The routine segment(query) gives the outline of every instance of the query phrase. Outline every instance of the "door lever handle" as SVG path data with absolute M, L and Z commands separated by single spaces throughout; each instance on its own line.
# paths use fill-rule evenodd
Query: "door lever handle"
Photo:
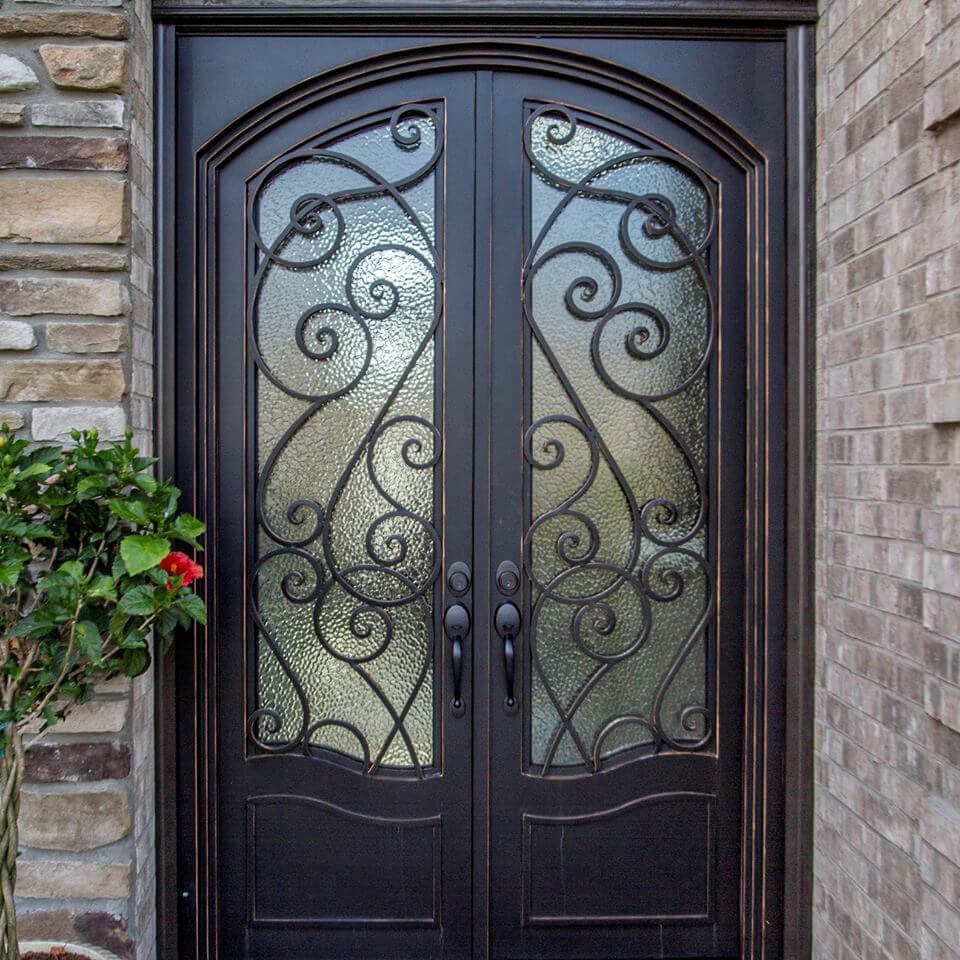
M 444 630 L 451 643 L 451 660 L 454 691 L 451 703 L 451 710 L 454 716 L 462 716 L 464 712 L 464 704 L 462 698 L 463 643 L 470 629 L 470 619 L 469 612 L 463 604 L 456 603 L 447 608 L 444 618 Z
M 504 708 L 507 713 L 512 714 L 518 709 L 515 694 L 516 653 L 515 641 L 519 634 L 521 622 L 521 613 L 515 604 L 508 602 L 500 605 L 497 609 L 495 615 L 495 629 L 503 641 L 503 651 L 506 694 L 504 701 Z

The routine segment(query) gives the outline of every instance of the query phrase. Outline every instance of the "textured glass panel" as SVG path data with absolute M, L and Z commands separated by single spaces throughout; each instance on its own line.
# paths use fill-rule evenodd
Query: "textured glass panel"
M 433 590 L 440 558 L 433 500 L 439 472 L 440 435 L 435 425 L 434 342 L 440 307 L 436 222 L 437 171 L 442 125 L 438 108 L 410 105 L 331 143 L 319 142 L 276 160 L 260 179 L 249 210 L 258 260 L 248 327 L 256 370 L 257 487 L 257 567 L 253 575 L 252 602 L 258 629 L 257 706 L 248 723 L 253 740 L 265 751 L 314 753 L 322 746 L 361 760 L 369 773 L 385 767 L 413 768 L 418 774 L 434 761 Z
M 524 308 L 531 331 L 531 408 L 525 443 L 531 514 L 523 550 L 531 591 L 530 637 L 532 662 L 531 759 L 546 774 L 554 767 L 585 765 L 597 770 L 605 757 L 632 746 L 697 750 L 710 740 L 706 648 L 713 590 L 706 560 L 707 380 L 716 319 L 707 251 L 714 227 L 714 202 L 708 183 L 691 164 L 656 145 L 628 140 L 556 105 L 531 111 L 524 133 L 530 168 L 531 247 L 524 272 Z

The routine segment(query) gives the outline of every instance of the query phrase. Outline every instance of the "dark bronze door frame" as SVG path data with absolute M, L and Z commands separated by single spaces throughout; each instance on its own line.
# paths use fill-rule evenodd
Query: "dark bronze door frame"
M 244 499 L 249 469 L 237 444 L 253 394 L 239 372 L 250 358 L 215 318 L 244 308 L 224 263 L 245 262 L 250 282 L 259 260 L 248 252 L 243 210 L 220 207 L 217 200 L 252 173 L 229 162 L 247 144 L 258 143 L 266 178 L 304 116 L 304 137 L 326 116 L 307 105 L 351 101 L 367 130 L 379 109 L 401 147 L 412 130 L 396 126 L 411 102 L 444 134 L 445 187 L 436 193 L 446 224 L 476 226 L 443 235 L 439 259 L 449 267 L 443 311 L 478 317 L 473 343 L 447 324 L 437 328 L 437 431 L 465 413 L 477 432 L 445 440 L 441 571 L 434 597 L 441 752 L 423 777 L 413 743 L 405 746 L 426 789 L 420 799 L 399 785 L 385 823 L 404 822 L 406 853 L 445 882 L 410 893 L 403 917 L 374 915 L 361 945 L 352 922 L 319 924 L 334 956 L 395 956 L 400 942 L 414 956 L 572 960 L 655 956 L 797 958 L 809 952 L 812 713 L 810 445 L 811 31 L 806 3 L 694 4 L 621 3 L 441 7 L 416 17 L 382 8 L 306 10 L 157 7 L 159 414 L 162 461 L 210 523 L 212 634 L 244 634 L 243 532 L 218 520 L 223 497 Z M 542 253 L 529 194 L 540 115 L 561 144 L 578 126 L 702 172 L 704 204 L 717 206 L 716 244 L 703 247 L 703 277 L 718 266 L 717 243 L 727 245 L 716 294 L 720 364 L 704 366 L 711 426 L 702 496 L 723 507 L 706 519 L 703 559 L 683 540 L 682 560 L 707 576 L 703 607 L 711 638 L 702 653 L 707 675 L 725 679 L 685 706 L 677 729 L 659 717 L 673 672 L 646 713 L 623 712 L 579 742 L 572 714 L 626 654 L 584 643 L 604 642 L 620 610 L 610 596 L 633 576 L 623 569 L 574 620 L 576 645 L 599 665 L 565 704 L 550 691 L 551 674 L 528 639 L 565 574 L 545 587 L 517 537 L 541 524 L 536 473 L 562 462 L 565 450 L 552 435 L 534 449 L 535 430 L 571 417 L 530 405 L 536 350 L 544 350 L 558 376 L 567 376 L 536 325 L 536 276 L 555 252 Z M 245 705 L 257 692 L 219 680 L 223 643 L 200 633 L 158 666 L 158 806 L 160 949 L 165 960 L 281 950 L 284 930 L 301 922 L 282 905 L 296 893 L 252 888 L 233 873 L 246 857 L 276 855 L 269 847 L 241 850 L 290 799 L 315 791 L 315 760 L 268 757 L 278 744 L 257 736 L 280 719 Z M 231 37 L 242 60 L 269 32 L 278 57 L 301 58 L 310 37 L 342 37 L 327 69 L 302 84 L 252 78 L 249 97 L 222 88 L 224 128 L 204 128 L 211 113 L 189 103 L 204 68 L 223 68 Z M 769 122 L 721 95 L 723 117 L 673 88 L 703 99 L 737 49 L 747 77 L 762 64 L 784 110 Z M 635 843 L 676 816 L 690 821 L 660 848 L 664 861 L 613 860 L 607 889 L 575 889 L 604 879 L 588 845 L 609 845 L 626 828 Z M 326 813 L 379 830 L 377 794 L 354 791 L 355 773 L 338 761 L 321 804 Z M 538 696 L 560 713 L 558 734 L 540 746 L 515 709 Z M 659 316 L 648 311 L 626 339 L 628 354 L 651 358 L 665 334 Z M 672 599 L 677 575 L 656 573 L 654 556 L 637 573 L 636 590 L 655 603 Z M 686 57 L 678 74 L 649 44 L 654 41 L 718 50 L 716 69 Z M 440 615 L 460 599 L 472 613 L 464 673 L 449 659 L 460 628 Z M 571 276 L 570 315 L 592 322 L 604 290 Z M 691 903 L 627 893 L 653 869 L 668 877 Z M 671 506 L 634 508 L 636 525 L 657 542 Z M 230 927 L 257 902 L 272 904 L 254 942 Z M 585 562 L 583 541 L 565 532 L 555 550 L 567 566 Z M 241 822 L 224 818 L 234 788 L 258 798 Z M 697 843 L 711 850 L 703 878 L 680 878 Z M 650 238 L 676 215 L 655 199 L 646 213 Z M 385 892 L 374 869 L 364 883 L 375 911 Z M 452 563 L 466 560 L 473 580 L 461 591 Z M 374 759 L 363 754 L 366 767 L 386 763 L 394 729 Z M 597 464 L 614 463 L 605 447 L 586 437 Z M 461 722 L 460 701 L 476 705 L 471 727 Z M 517 433 L 526 431 L 526 466 L 517 460 Z M 491 26 L 506 21 L 513 36 L 490 39 Z M 472 487 L 475 513 L 454 508 Z M 473 795 L 475 815 L 460 816 L 459 803 Z M 316 810 L 302 814 L 301 830 L 316 828 Z M 244 714 L 251 723 L 234 729 L 223 718 Z M 521 294 L 527 332 L 516 340 Z M 614 391 L 647 404 L 612 377 Z M 605 368 L 598 332 L 593 367 Z M 445 946 L 430 945 L 442 918 Z M 519 593 L 506 574 L 518 563 Z

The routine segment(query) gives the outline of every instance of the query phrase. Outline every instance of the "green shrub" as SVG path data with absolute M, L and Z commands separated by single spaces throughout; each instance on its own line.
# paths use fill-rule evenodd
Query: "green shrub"
M 137 676 L 149 667 L 151 638 L 166 648 L 178 630 L 204 620 L 204 603 L 190 585 L 203 571 L 189 556 L 172 548 L 177 541 L 197 551 L 204 524 L 177 509 L 180 491 L 170 483 L 157 482 L 153 474 L 154 458 L 140 456 L 130 440 L 100 445 L 96 431 L 74 432 L 72 448 L 38 445 L 12 435 L 4 423 L 0 435 L 0 761 L 0 959 L 12 960 L 18 956 L 13 899 L 18 838 L 16 824 L 24 764 L 24 732 L 41 734 L 90 697 L 96 683 L 118 675 Z

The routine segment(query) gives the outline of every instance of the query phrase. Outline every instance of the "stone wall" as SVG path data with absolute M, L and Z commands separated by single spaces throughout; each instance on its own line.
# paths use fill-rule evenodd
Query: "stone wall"
M 2 0 L 0 7 L 0 417 L 37 440 L 66 440 L 72 426 L 97 426 L 106 437 L 120 436 L 129 423 L 144 450 L 152 446 L 152 59 L 149 5 L 143 0 Z M 149 959 L 155 954 L 154 865 L 153 693 L 149 676 L 132 683 L 114 680 L 30 753 L 21 820 L 22 844 L 18 883 L 22 936 L 90 942 L 125 957 Z
M 818 389 L 819 393 L 817 770 L 814 955 L 845 960 L 958 960 L 960 954 L 960 351 L 960 1 L 951 0 L 824 0 L 818 32 Z

